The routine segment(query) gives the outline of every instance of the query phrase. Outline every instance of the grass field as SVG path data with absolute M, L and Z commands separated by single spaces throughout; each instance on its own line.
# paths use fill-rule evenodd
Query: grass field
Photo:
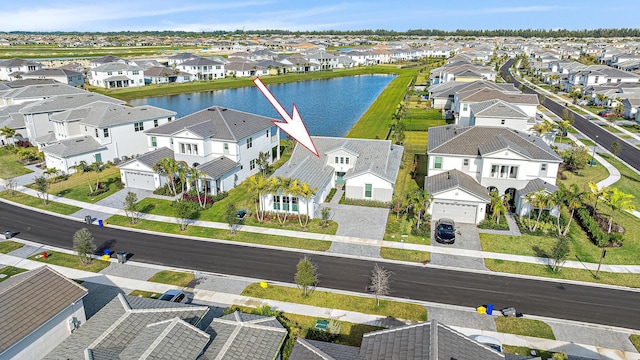
M 422 263 L 424 264 L 430 262 L 430 253 L 422 251 L 414 250 L 399 249 L 386 247 L 382 247 L 380 250 L 380 256 L 385 259 L 413 262 Z M 430 239 L 426 239 L 423 243 L 424 245 L 428 245 Z
M 428 132 L 424 131 L 405 131 L 405 135 L 404 146 L 405 153 L 416 154 L 426 154 L 427 148 L 428 136 Z
M 630 335 L 629 339 L 636 349 L 640 352 L 640 335 L 636 334 L 631 334 L 633 335 Z
M 93 272 L 97 273 L 110 265 L 110 262 L 101 260 L 93 259 L 91 263 L 87 265 L 81 264 L 80 259 L 77 255 L 73 255 L 65 253 L 51 251 L 47 251 L 48 256 L 46 260 L 39 254 L 29 257 L 30 260 L 38 261 L 44 263 L 72 268 L 85 271 Z M 71 243 L 71 239 L 69 239 L 69 243 Z
M 13 154 L 3 147 L 0 147 L 0 178 L 4 179 L 8 179 L 27 174 L 34 172 L 27 168 L 21 163 L 19 162 L 19 158 L 17 154 Z
M 180 272 L 167 270 L 163 270 L 155 274 L 150 278 L 147 281 L 184 287 L 188 286 L 194 279 L 195 275 L 192 273 Z
M 67 180 L 51 184 L 49 193 L 55 195 L 85 202 L 94 203 L 107 197 L 113 194 L 122 188 L 120 184 L 120 170 L 115 166 L 111 166 L 99 174 L 92 172 L 82 174 L 78 173 L 72 174 Z M 91 181 L 94 190 L 98 179 L 103 185 L 108 187 L 108 191 L 96 196 L 89 196 L 90 190 L 88 181 Z
M 43 205 L 42 199 L 35 197 L 18 192 L 12 195 L 10 192 L 5 190 L 0 192 L 0 198 L 1 198 L 18 203 L 28 206 L 61 214 L 66 215 L 72 214 L 82 209 L 81 208 L 61 203 L 53 202 L 50 201 L 47 205 Z
M 615 187 L 624 192 L 634 196 L 633 203 L 635 204 L 636 210 L 640 210 L 640 175 L 626 166 L 615 158 L 608 154 L 601 153 L 599 155 L 603 157 L 603 158 L 617 169 L 618 169 L 622 178 L 611 186 Z
M 588 185 L 589 181 L 596 183 L 603 180 L 609 176 L 608 170 L 604 166 L 598 165 L 592 167 L 588 166 L 575 172 L 565 171 L 564 174 L 567 178 L 564 180 L 558 180 L 568 186 L 572 184 L 577 184 L 582 191 L 590 191 Z
M 319 291 L 315 291 L 310 295 L 306 297 L 302 297 L 300 291 L 296 288 L 270 285 L 265 289 L 261 287 L 257 282 L 246 287 L 243 291 L 241 295 L 259 298 L 275 300 L 327 308 L 332 309 L 337 309 L 392 317 L 400 319 L 418 321 L 426 321 L 428 318 L 426 307 L 418 305 L 386 300 L 380 300 L 380 306 L 376 306 L 376 299 L 367 297 L 353 296 Z M 319 269 L 320 273 L 323 269 Z
M 0 241 L 0 253 L 6 254 L 18 249 L 23 248 L 24 244 L 9 240 L 4 240 L 6 241 Z
M 495 320 L 497 331 L 504 333 L 548 339 L 555 340 L 555 336 L 550 326 L 542 321 L 524 318 L 508 317 L 497 317 Z
M 107 55 L 112 55 L 122 57 L 129 57 L 159 55 L 172 55 L 179 51 L 194 50 L 199 48 L 195 46 L 182 46 L 178 47 L 168 46 L 142 46 L 120 47 L 77 47 L 65 48 L 54 45 L 16 45 L 18 46 L 0 47 L 0 58 L 4 59 L 13 58 L 63 58 L 67 57 L 88 58 L 95 58 Z

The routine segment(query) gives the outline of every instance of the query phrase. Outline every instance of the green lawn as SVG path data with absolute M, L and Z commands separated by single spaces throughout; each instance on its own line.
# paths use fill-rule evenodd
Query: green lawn
M 0 277 L 0 282 L 6 280 L 12 276 L 27 271 L 26 269 L 19 268 L 11 266 L 6 266 L 1 268 L 0 269 L 0 274 L 6 275 L 6 277 Z
M 207 238 L 212 238 L 232 241 L 284 247 L 309 250 L 318 251 L 325 251 L 329 249 L 331 245 L 331 241 L 314 240 L 304 239 L 282 236 L 257 234 L 239 231 L 232 235 L 225 229 L 217 229 L 195 226 L 189 226 L 185 232 L 179 232 L 177 223 L 169 223 L 146 220 L 141 220 L 138 224 L 131 226 L 125 216 L 115 215 L 107 219 L 107 223 L 110 224 L 165 233 L 184 235 Z
M 566 137 L 559 137 L 559 136 L 555 138 L 554 142 L 557 144 L 561 143 L 564 144 L 568 144 L 572 146 L 575 146 L 575 143 L 570 139 Z
M 61 203 L 53 202 L 50 201 L 47 205 L 43 205 L 42 199 L 35 197 L 18 192 L 12 195 L 10 192 L 5 190 L 0 192 L 0 197 L 7 200 L 22 204 L 27 206 L 49 211 L 61 214 L 66 215 L 72 214 L 82 209 L 81 208 Z
M 603 166 L 600 165 L 596 166 L 588 166 L 575 172 L 565 171 L 564 174 L 567 178 L 564 180 L 558 180 L 564 183 L 568 186 L 572 184 L 577 184 L 581 190 L 586 191 L 590 191 L 588 185 L 589 181 L 596 183 L 605 179 L 609 176 L 609 171 Z
M 46 261 L 39 253 L 28 258 L 31 260 L 38 261 L 44 263 L 82 270 L 97 273 L 110 265 L 110 262 L 101 260 L 93 259 L 91 263 L 87 265 L 82 265 L 78 256 L 59 252 L 47 251 L 48 255 Z M 71 239 L 69 239 L 69 243 L 71 243 Z
M 199 48 L 196 46 L 183 46 L 175 47 L 171 45 L 163 46 L 142 46 L 120 47 L 59 47 L 56 45 L 39 45 L 19 45 L 0 48 L 0 58 L 4 59 L 11 58 L 63 58 L 70 57 L 93 58 L 108 55 L 112 55 L 121 57 L 146 56 L 166 54 L 166 52 L 171 52 L 170 56 L 175 52 L 188 50 L 192 52 Z
M 636 349 L 637 350 L 640 352 L 640 335 L 636 334 L 631 334 L 629 337 L 629 339 Z
M 416 262 L 425 264 L 430 262 L 430 253 L 422 251 L 414 250 L 400 249 L 385 247 L 380 248 L 380 256 L 385 259 L 403 261 Z M 428 239 L 423 244 L 427 245 L 429 241 Z
M 275 300 L 314 306 L 332 309 L 337 309 L 392 317 L 400 319 L 418 321 L 425 321 L 429 318 L 425 307 L 419 305 L 386 300 L 380 300 L 380 306 L 376 306 L 376 299 L 372 298 L 346 295 L 320 291 L 315 291 L 310 295 L 305 298 L 301 296 L 300 291 L 296 288 L 273 285 L 269 285 L 266 289 L 260 287 L 260 283 L 255 283 L 246 287 L 243 291 L 241 295 L 252 297 Z M 323 269 L 319 269 L 320 273 Z
M 550 326 L 542 321 L 524 318 L 508 317 L 497 317 L 495 320 L 497 331 L 504 333 L 548 339 L 555 340 L 555 336 Z
M 426 154 L 427 148 L 428 136 L 428 132 L 424 131 L 405 131 L 405 135 L 404 146 L 405 153 L 412 154 Z
M 0 147 L 0 178 L 4 179 L 8 179 L 27 174 L 34 172 L 27 168 L 21 163 L 19 162 L 19 158 L 17 154 L 13 154 L 3 147 Z
M 577 139 L 581 142 L 586 145 L 590 147 L 594 146 L 595 144 L 592 140 L 588 139 L 586 139 L 580 138 L 582 139 Z
M 503 345 L 504 353 L 509 354 L 513 354 L 523 356 L 527 358 L 531 357 L 531 351 L 535 351 L 536 356 L 542 359 L 552 359 L 553 352 L 546 351 L 533 349 L 525 347 L 520 347 L 507 345 Z
M 350 346 L 360 346 L 362 341 L 362 336 L 367 333 L 384 329 L 380 327 L 370 325 L 353 323 L 342 321 L 337 321 L 340 325 L 340 332 L 338 338 L 334 343 Z M 284 316 L 295 323 L 300 327 L 300 335 L 304 338 L 306 337 L 308 330 L 313 329 L 318 319 L 317 317 L 313 317 L 295 314 L 285 313 Z
M 17 242 L 9 240 L 4 240 L 6 241 L 0 241 L 0 253 L 7 254 L 15 250 L 22 248 L 24 244 Z
M 83 174 L 77 173 L 72 174 L 67 180 L 51 184 L 49 193 L 55 195 L 85 202 L 94 203 L 111 195 L 122 189 L 119 169 L 115 166 L 111 166 L 103 171 L 99 174 L 92 172 Z M 99 195 L 91 197 L 89 196 L 90 190 L 88 180 L 90 180 L 94 189 L 98 179 L 104 186 L 108 186 L 108 191 Z
M 147 281 L 165 284 L 175 285 L 177 286 L 186 287 L 194 280 L 195 276 L 193 273 L 180 272 L 167 270 L 163 270 L 155 274 L 150 278 Z
M 621 175 L 621 179 L 612 185 L 612 187 L 616 187 L 620 190 L 626 193 L 632 194 L 635 198 L 633 200 L 637 210 L 640 210 L 640 176 L 635 172 L 619 161 L 610 155 L 602 153 L 603 154 L 598 154 L 603 157 L 603 158 L 617 169 L 618 169 Z
M 128 295 L 133 296 L 134 296 L 146 298 L 152 298 L 157 299 L 163 294 L 158 293 L 150 292 L 142 290 L 134 290 Z

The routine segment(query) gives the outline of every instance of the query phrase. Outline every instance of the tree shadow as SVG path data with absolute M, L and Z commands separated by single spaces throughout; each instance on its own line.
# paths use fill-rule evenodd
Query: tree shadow
M 545 249 L 543 249 L 536 245 L 534 245 L 533 244 L 532 249 L 534 252 L 536 257 L 548 258 L 550 257 L 548 253 Z
M 595 274 L 592 270 L 585 266 L 584 265 L 584 263 L 581 258 L 577 255 L 575 255 L 576 259 L 583 265 L 586 271 L 587 270 L 592 276 L 592 277 L 596 278 Z
M 105 250 L 109 249 L 110 250 L 114 247 L 116 243 L 116 239 L 111 239 L 105 241 L 98 246 L 96 248 L 94 255 L 101 255 L 103 254 Z

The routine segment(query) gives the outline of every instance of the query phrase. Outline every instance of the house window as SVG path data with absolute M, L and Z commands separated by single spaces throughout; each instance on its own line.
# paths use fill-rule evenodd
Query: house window
M 434 166 L 434 168 L 439 169 L 443 168 L 442 167 L 442 157 L 435 157 Z
M 468 167 L 469 165 L 469 159 L 464 159 L 463 162 L 463 166 Z
M 337 163 L 335 164 L 339 163 L 339 157 L 336 156 L 335 159 L 334 163 Z
M 269 137 L 269 130 L 266 130 L 266 137 Z
M 159 125 L 158 119 L 154 119 L 153 121 L 154 127 L 158 127 Z
M 98 138 L 99 138 L 99 133 L 97 128 L 93 129 L 95 130 L 95 137 Z
M 286 196 L 283 196 L 282 199 L 282 210 L 287 211 L 289 211 L 289 200 L 290 198 Z
M 501 166 L 500 171 L 500 178 L 505 178 L 507 177 L 508 169 L 510 167 L 506 166 Z
M 110 75 L 108 76 L 112 75 L 112 73 L 110 70 L 108 73 L 107 71 L 107 75 Z M 97 73 L 96 72 L 96 74 L 97 74 Z
M 132 75 L 139 75 L 139 71 L 137 70 L 133 70 L 132 73 Z
M 371 198 L 372 196 L 372 184 L 365 184 L 365 192 L 364 197 L 367 198 Z
M 109 136 L 109 130 L 110 129 L 107 128 L 103 129 L 103 136 L 104 138 L 108 138 Z
M 95 158 L 96 162 L 102 162 L 101 154 L 99 153 L 97 154 L 95 154 Z
M 124 73 L 122 71 L 118 71 L 118 75 L 122 75 Z
M 223 146 L 225 152 L 227 152 L 229 149 L 229 145 L 228 143 L 224 143 Z
M 344 164 L 344 157 L 340 157 L 340 164 Z
M 517 178 L 518 167 L 516 166 L 511 166 L 509 172 L 509 178 L 513 179 Z
M 546 164 L 541 164 L 540 167 L 540 175 L 542 176 L 546 176 L 547 174 L 547 169 L 548 165 Z
M 492 165 L 491 168 L 491 177 L 497 177 L 498 175 L 499 170 L 499 166 L 497 165 Z
M 253 159 L 251 160 L 250 161 L 250 170 L 254 170 L 256 166 L 256 161 L 257 160 Z
M 501 121 L 501 125 L 505 125 L 506 122 L 503 118 Z
M 247 149 L 251 148 L 252 146 L 252 139 L 250 136 L 246 141 Z
M 463 111 L 467 111 L 468 109 L 468 104 L 463 104 Z
M 273 209 L 276 210 L 280 210 L 280 203 L 279 196 L 275 195 L 273 197 Z
M 291 199 L 291 203 L 292 211 L 298 212 L 298 198 L 296 197 L 292 197 Z
M 143 131 L 144 129 L 144 127 L 143 122 L 138 122 L 134 123 L 134 128 L 135 132 Z
M 196 144 L 189 144 L 181 143 L 180 146 L 180 152 L 183 154 L 193 155 L 197 155 L 198 153 L 198 149 Z
M 345 160 L 345 164 L 349 164 L 349 157 L 346 157 Z
M 151 143 L 153 147 L 157 147 L 157 138 L 155 137 L 151 137 Z

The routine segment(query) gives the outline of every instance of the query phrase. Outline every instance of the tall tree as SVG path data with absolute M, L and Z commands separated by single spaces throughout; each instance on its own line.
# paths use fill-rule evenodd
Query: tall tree
M 313 263 L 310 260 L 306 255 L 298 263 L 296 268 L 297 270 L 294 277 L 295 282 L 301 292 L 303 297 L 309 296 L 309 289 L 313 290 L 317 286 L 318 282 L 317 266 Z
M 96 248 L 93 237 L 90 231 L 86 228 L 83 228 L 76 231 L 73 236 L 73 249 L 78 255 L 80 259 L 82 265 L 87 265 L 91 263 L 92 259 L 91 255 L 95 252 Z
M 588 184 L 591 191 L 591 193 L 589 196 L 590 199 L 593 200 L 593 215 L 594 217 L 597 213 L 597 204 L 600 199 L 604 197 L 604 195 L 610 191 L 610 187 L 604 187 L 600 188 L 597 184 L 591 181 Z
M 612 229 L 613 219 L 615 211 L 620 210 L 627 211 L 635 209 L 635 205 L 633 203 L 634 196 L 630 194 L 621 191 L 615 187 L 609 191 L 604 194 L 605 203 L 611 207 L 611 212 L 609 217 L 608 228 L 608 233 L 611 233 Z
M 568 133 L 572 128 L 571 122 L 567 120 L 565 120 L 558 123 L 556 123 L 555 128 L 559 131 L 561 139 L 561 143 L 566 133 Z
M 307 226 L 311 218 L 311 215 L 309 207 L 311 204 L 311 198 L 315 195 L 319 188 L 315 187 L 314 189 L 309 183 L 303 183 L 302 186 L 300 193 L 300 196 L 305 199 L 305 203 L 307 215 L 305 218 L 305 221 L 303 227 Z
M 174 213 L 179 226 L 179 230 L 182 231 L 186 230 L 188 226 L 188 222 L 192 217 L 194 213 L 194 209 L 192 207 L 191 203 L 187 201 L 175 201 L 172 205 L 174 209 Z
M 248 184 L 249 192 L 254 194 L 254 201 L 256 208 L 256 214 L 259 221 L 262 222 L 264 219 L 265 212 L 264 205 L 262 200 L 264 195 L 269 189 L 269 181 L 264 177 L 259 174 L 255 174 L 248 179 Z
M 547 192 L 543 190 L 538 190 L 535 194 L 533 201 L 533 206 L 538 209 L 538 212 L 536 220 L 532 228 L 529 229 L 532 231 L 536 231 L 540 221 L 541 216 L 544 210 L 548 208 L 550 200 L 550 196 Z
M 23 136 L 15 131 L 17 130 L 11 128 L 7 126 L 4 126 L 4 127 L 0 129 L 0 136 L 4 136 L 7 140 L 11 139 L 13 144 L 14 142 L 15 144 L 15 137 L 19 136 Z
M 87 180 L 90 190 L 91 193 L 94 193 L 89 173 L 91 171 L 91 167 L 86 161 L 82 160 L 78 164 L 73 166 L 74 169 L 81 174 L 86 174 L 87 176 Z
M 100 176 L 101 172 L 105 170 L 107 166 L 103 162 L 99 161 L 95 161 L 91 166 L 91 169 L 95 172 L 96 172 L 97 177 L 96 178 L 96 186 L 95 184 L 96 192 L 99 188 L 100 180 Z
M 502 196 L 496 191 L 490 192 L 490 209 L 492 216 L 493 220 L 498 224 L 499 224 L 501 214 L 506 214 L 509 204 L 510 199 L 510 195 L 506 194 Z
M 618 156 L 621 151 L 621 146 L 619 140 L 616 139 L 611 145 L 611 152 L 616 156 Z
M 560 183 L 560 187 L 564 193 L 565 204 L 570 213 L 569 219 L 565 228 L 562 234 L 563 236 L 567 235 L 576 210 L 583 206 L 582 205 L 585 196 L 585 192 L 581 190 L 577 184 L 572 184 L 567 187 L 563 184 L 565 183 Z
M 140 216 L 138 205 L 138 198 L 136 193 L 129 191 L 127 194 L 123 203 L 123 208 L 130 224 L 134 224 L 138 223 Z
M 370 282 L 369 289 L 375 294 L 377 306 L 380 306 L 380 297 L 388 295 L 390 291 L 390 277 L 392 273 L 380 266 L 376 263 L 373 270 L 370 278 Z
M 263 177 L 266 177 L 270 170 L 270 165 L 269 160 L 270 156 L 268 152 L 259 152 L 258 157 L 256 163 L 260 172 Z
M 49 196 L 48 192 L 49 190 L 50 184 L 46 178 L 45 176 L 36 176 L 38 177 L 34 177 L 34 184 L 39 198 L 41 198 L 43 202 L 43 206 L 48 204 Z
M 553 261 L 551 268 L 552 268 L 552 271 L 557 272 L 561 269 L 565 262 L 570 252 L 570 245 L 569 240 L 565 237 L 558 237 L 550 253 L 551 258 Z
M 230 234 L 234 234 L 236 229 L 236 225 L 238 224 L 238 217 L 237 208 L 234 202 L 230 201 L 226 203 L 225 210 L 225 219 L 230 229 Z

